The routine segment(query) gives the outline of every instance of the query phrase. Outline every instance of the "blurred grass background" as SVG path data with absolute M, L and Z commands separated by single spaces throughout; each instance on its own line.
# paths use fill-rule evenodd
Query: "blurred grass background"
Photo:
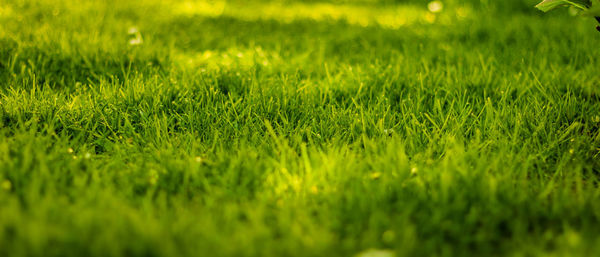
M 599 37 L 592 18 L 570 16 L 567 9 L 544 15 L 533 8 L 535 1 L 252 1 L 149 1 L 0 0 L 0 256 L 503 256 L 592 256 L 600 254 L 600 191 L 597 185 L 600 166 Z

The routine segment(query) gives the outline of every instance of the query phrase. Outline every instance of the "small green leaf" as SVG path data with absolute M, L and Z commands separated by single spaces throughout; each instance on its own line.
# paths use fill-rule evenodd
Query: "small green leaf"
M 590 7 L 591 5 L 591 1 L 589 0 L 545 0 L 540 3 L 535 7 L 545 12 L 547 12 L 561 6 L 570 5 L 571 5 L 584 10 Z

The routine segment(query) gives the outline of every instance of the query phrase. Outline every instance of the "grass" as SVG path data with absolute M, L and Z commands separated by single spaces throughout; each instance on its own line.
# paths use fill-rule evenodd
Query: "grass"
M 561 256 L 600 256 L 600 75 L 600 38 L 591 19 L 569 17 L 566 12 L 545 16 L 532 8 L 536 1 L 444 1 L 443 11 L 432 14 L 424 1 L 187 1 L 148 1 L 0 0 L 0 256 Z

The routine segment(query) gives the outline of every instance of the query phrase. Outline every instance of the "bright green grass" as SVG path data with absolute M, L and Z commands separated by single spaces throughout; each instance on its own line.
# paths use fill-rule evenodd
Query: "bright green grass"
M 425 1 L 380 1 L 294 2 L 150 1 L 0 0 L 0 256 L 352 256 L 377 248 L 380 256 L 600 256 L 600 33 L 595 32 L 593 19 L 568 17 L 565 11 L 545 16 L 532 8 L 536 1 L 447 1 L 441 14 L 428 13 Z M 129 45 L 129 28 L 137 28 L 144 43 Z

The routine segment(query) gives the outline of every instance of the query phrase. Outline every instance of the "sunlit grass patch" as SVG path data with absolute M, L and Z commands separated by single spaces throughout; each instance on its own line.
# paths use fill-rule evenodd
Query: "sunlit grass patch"
M 181 4 L 176 12 L 185 15 L 196 15 L 212 17 L 224 16 L 247 20 L 254 20 L 271 19 L 286 23 L 290 23 L 299 20 L 328 21 L 344 21 L 350 24 L 364 27 L 373 26 L 396 29 L 406 25 L 411 25 L 417 23 L 432 23 L 449 24 L 458 20 L 468 17 L 472 11 L 463 6 L 452 9 L 443 10 L 439 3 L 434 3 L 429 9 L 419 6 L 406 4 L 383 7 L 372 7 L 353 4 L 311 3 L 294 2 L 290 3 L 274 2 L 252 3 L 244 3 L 221 1 L 187 1 Z
M 218 1 L 184 1 L 178 4 L 175 10 L 175 14 L 176 13 L 187 15 L 197 15 L 210 16 L 214 17 L 222 15 L 224 12 L 228 1 L 222 1 L 216 0 Z
M 10 6 L 6 5 L 0 5 L 0 19 L 3 18 L 7 18 L 13 15 L 13 10 Z
M 206 50 L 202 52 L 176 52 L 173 56 L 173 61 L 178 65 L 182 65 L 184 68 L 207 69 L 230 68 L 235 67 L 243 69 L 248 69 L 257 65 L 266 67 L 274 65 L 283 65 L 285 61 L 282 58 L 278 53 L 264 50 L 259 46 L 252 49 L 243 49 L 233 48 L 222 51 L 216 50 Z

